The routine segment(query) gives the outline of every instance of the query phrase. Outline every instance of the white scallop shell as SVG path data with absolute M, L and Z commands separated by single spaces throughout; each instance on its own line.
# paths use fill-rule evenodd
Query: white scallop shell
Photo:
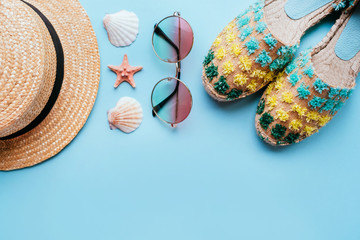
M 118 12 L 113 14 L 108 14 L 104 17 L 103 22 L 108 34 L 109 39 L 112 44 L 117 47 L 123 46 L 127 46 L 134 42 L 138 34 L 139 20 L 136 14 L 125 10 L 122 10 Z
M 108 111 L 108 119 L 111 130 L 117 128 L 126 133 L 130 133 L 138 128 L 142 121 L 143 115 L 142 109 L 140 103 L 134 99 L 129 97 L 121 97 L 118 102 L 114 108 Z

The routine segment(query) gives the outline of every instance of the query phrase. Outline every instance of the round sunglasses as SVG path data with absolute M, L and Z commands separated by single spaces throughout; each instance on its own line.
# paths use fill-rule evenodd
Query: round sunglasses
M 174 14 L 163 19 L 159 23 L 155 24 L 152 39 L 152 44 L 155 54 L 163 61 L 176 64 L 176 73 L 175 77 L 168 77 L 161 80 L 154 86 L 151 96 L 152 111 L 153 117 L 157 116 L 158 118 L 174 127 L 179 123 L 185 120 L 190 113 L 192 106 L 192 96 L 187 86 L 180 80 L 181 72 L 181 62 L 190 52 L 192 48 L 194 39 L 192 28 L 186 20 L 180 17 L 180 12 L 175 12 Z

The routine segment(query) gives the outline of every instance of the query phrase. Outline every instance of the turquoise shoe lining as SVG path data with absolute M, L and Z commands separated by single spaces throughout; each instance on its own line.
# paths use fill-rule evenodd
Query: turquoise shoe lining
M 300 19 L 313 12 L 317 10 L 327 4 L 331 2 L 333 2 L 333 0 L 288 0 L 288 1 L 285 6 L 285 11 L 286 13 L 290 18 L 295 20 Z
M 343 60 L 347 61 L 352 59 L 360 50 L 360 8 L 358 5 L 350 18 L 339 38 L 337 44 L 336 42 L 335 51 L 336 55 Z

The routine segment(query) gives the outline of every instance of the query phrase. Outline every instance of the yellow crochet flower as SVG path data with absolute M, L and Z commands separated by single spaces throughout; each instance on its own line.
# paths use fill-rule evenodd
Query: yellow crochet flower
M 252 66 L 252 61 L 247 57 L 249 56 L 241 56 L 239 59 L 239 65 L 240 69 L 242 69 L 244 71 L 250 71 Z
M 283 88 L 283 78 L 280 78 L 276 80 L 275 84 L 274 88 L 275 86 L 275 89 L 279 91 L 280 90 Z
M 331 117 L 327 115 L 320 117 L 319 120 L 319 126 L 323 127 L 324 126 L 331 120 Z
M 225 27 L 225 31 L 230 31 L 234 29 L 236 25 L 237 24 L 233 21 L 231 22 Z
M 233 83 L 237 86 L 241 86 L 245 84 L 248 80 L 247 76 L 243 74 L 236 74 L 234 77 Z
M 301 105 L 296 104 L 292 105 L 292 111 L 297 112 L 300 117 L 304 116 L 307 111 L 307 109 L 308 108 L 304 107 L 299 106 Z
M 275 83 L 273 82 L 274 83 L 270 83 L 267 88 L 266 87 L 265 93 L 267 96 L 270 95 L 274 87 Z
M 234 66 L 232 62 L 230 61 L 232 60 L 229 60 L 223 64 L 222 67 L 223 68 L 222 71 L 225 76 L 226 76 L 233 72 L 234 70 Z
M 283 109 L 279 109 L 276 111 L 276 115 L 275 118 L 281 120 L 279 121 L 286 122 L 289 118 L 289 114 L 285 111 Z
M 225 56 L 226 55 L 226 51 L 224 47 L 219 48 L 216 52 L 215 55 L 217 59 L 222 60 Z
M 292 120 L 289 125 L 289 128 L 292 130 L 297 131 L 301 130 L 299 129 L 302 128 L 303 124 L 302 126 L 302 121 L 298 119 L 294 119 L 296 120 Z
M 273 74 L 277 76 L 274 76 L 277 78 L 275 79 L 280 79 L 281 78 L 285 79 L 284 76 L 284 72 L 278 72 L 277 74 Z
M 282 94 L 282 102 L 284 102 L 289 103 L 289 104 L 293 102 L 293 100 L 294 96 L 292 92 L 288 91 L 284 91 Z
M 252 92 L 254 92 L 256 90 L 257 84 L 255 80 L 252 80 L 248 86 L 246 88 Z
M 229 32 L 226 36 L 225 39 L 228 44 L 232 43 L 235 39 L 236 37 L 234 33 L 233 32 Z
M 317 128 L 315 127 L 313 127 L 306 125 L 304 128 L 302 133 L 304 134 L 304 133 L 308 136 L 312 135 L 316 130 L 317 132 Z
M 234 43 L 234 44 L 231 45 L 231 50 L 234 55 L 237 56 L 241 54 L 241 48 L 239 44 Z
M 318 121 L 320 117 L 319 113 L 315 111 L 311 111 L 307 113 L 306 118 L 307 116 L 306 121 L 308 122 L 312 121 L 310 120 Z
M 221 42 L 221 37 L 219 37 L 221 36 L 217 37 L 213 43 L 214 48 L 215 47 L 218 47 Z
M 264 79 L 267 83 L 268 82 L 275 80 L 276 75 L 275 77 L 273 73 L 274 72 L 269 72 L 265 75 Z
M 266 75 L 266 72 L 259 70 L 254 70 L 251 74 L 251 75 L 249 76 L 258 78 L 260 79 L 264 79 Z
M 276 95 L 272 96 L 268 96 L 267 98 L 267 102 L 266 102 L 269 108 L 269 110 L 271 110 L 276 107 L 277 103 L 277 99 Z

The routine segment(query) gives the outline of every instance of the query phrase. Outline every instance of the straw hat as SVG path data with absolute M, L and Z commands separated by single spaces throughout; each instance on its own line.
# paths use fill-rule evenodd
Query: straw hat
M 100 75 L 100 61 L 96 37 L 88 17 L 85 11 L 77 0 L 0 0 L 0 123 L 0 170 L 12 170 L 31 166 L 39 163 L 53 156 L 62 150 L 77 134 L 85 123 L 92 109 L 97 93 Z

